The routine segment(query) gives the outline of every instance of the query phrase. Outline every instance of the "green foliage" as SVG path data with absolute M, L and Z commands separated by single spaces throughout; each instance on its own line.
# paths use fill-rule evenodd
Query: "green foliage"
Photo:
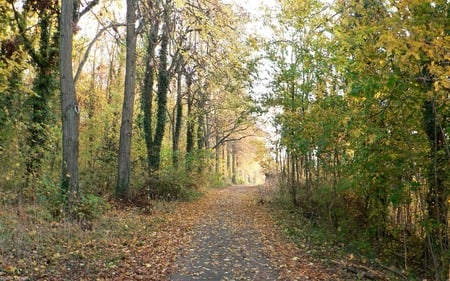
M 63 215 L 64 199 L 62 195 L 60 187 L 58 183 L 54 182 L 50 179 L 45 177 L 41 179 L 40 186 L 37 192 L 37 198 L 42 207 L 48 211 L 52 219 L 61 219 Z
M 173 201 L 182 200 L 180 201 L 195 199 L 200 193 L 202 187 L 198 185 L 201 181 L 201 178 L 194 179 L 190 174 L 171 169 L 166 169 L 151 175 L 143 188 L 149 199 Z
M 91 194 L 83 194 L 78 202 L 73 209 L 73 213 L 76 215 L 77 219 L 81 222 L 92 221 L 101 217 L 109 208 L 108 202 L 105 202 L 103 198 L 99 196 Z
M 213 188 L 217 188 L 224 187 L 230 184 L 225 182 L 224 183 L 224 178 L 222 174 L 217 174 L 213 173 L 215 174 L 211 174 L 208 180 L 209 184 L 209 187 Z
M 444 187 L 448 180 L 448 149 L 448 123 L 449 117 L 448 90 L 450 86 L 447 79 L 438 78 L 449 74 L 450 69 L 442 49 L 448 40 L 448 3 L 416 0 L 395 2 L 365 1 L 336 1 L 329 6 L 321 7 L 314 1 L 290 1 L 282 2 L 278 21 L 280 25 L 274 28 L 275 39 L 267 44 L 267 53 L 272 65 L 272 90 L 265 102 L 266 107 L 275 107 L 277 114 L 273 121 L 281 133 L 277 153 L 286 156 L 280 163 L 280 172 L 284 173 L 284 188 L 304 214 L 314 211 L 312 218 L 324 221 L 347 242 L 356 241 L 350 246 L 369 256 L 377 255 L 391 261 L 399 260 L 395 253 L 384 250 L 387 243 L 398 249 L 402 241 L 408 247 L 402 265 L 408 267 L 421 250 L 423 262 L 427 262 L 437 281 L 447 276 L 448 270 L 442 262 L 448 249 L 448 235 L 441 230 L 448 229 L 448 219 L 437 214 L 448 214 L 448 204 L 442 201 L 448 197 L 448 188 Z
M 47 213 L 46 220 L 60 220 L 65 218 L 65 199 L 61 192 L 61 188 L 59 184 L 48 178 L 43 177 L 41 180 L 37 189 L 37 200 L 42 208 L 39 210 L 46 210 Z M 84 192 L 73 207 L 72 214 L 81 222 L 92 221 L 99 218 L 103 213 L 109 209 L 109 205 L 102 197 Z

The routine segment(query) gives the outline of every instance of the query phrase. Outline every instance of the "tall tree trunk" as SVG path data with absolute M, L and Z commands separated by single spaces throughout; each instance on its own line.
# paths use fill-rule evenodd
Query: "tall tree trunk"
M 205 165 L 205 155 L 202 151 L 206 148 L 205 141 L 205 117 L 203 113 L 200 113 L 197 119 L 197 145 L 196 162 L 197 160 L 199 164 L 197 167 L 198 172 L 201 173 L 204 171 Z M 201 109 L 204 106 L 200 106 Z
M 193 94 L 191 90 L 192 82 L 192 73 L 188 73 L 186 77 L 187 89 L 186 96 L 187 94 L 187 121 L 186 142 L 186 151 L 188 154 L 192 152 L 194 148 L 194 132 L 193 111 L 193 105 L 194 99 Z
M 228 180 L 232 180 L 232 146 L 228 141 L 226 144 L 226 177 Z
M 151 153 L 153 144 L 152 129 L 152 117 L 153 97 L 153 93 L 155 70 L 155 50 L 157 46 L 158 42 L 159 20 L 155 20 L 152 26 L 149 31 L 148 38 L 147 52 L 146 59 L 146 68 L 145 72 L 144 83 L 141 95 L 141 109 L 143 113 L 143 129 L 147 152 L 147 163 L 150 168 L 152 161 L 152 153 Z
M 237 158 L 236 160 L 237 154 L 236 149 L 236 145 L 233 141 L 233 143 L 231 147 L 231 172 L 232 176 L 231 179 L 233 184 L 237 184 L 237 168 L 236 170 L 237 164 Z
M 194 97 L 191 89 L 192 81 L 192 73 L 187 73 L 186 77 L 186 81 L 187 93 L 186 91 L 187 99 L 187 117 L 186 140 L 186 152 L 187 156 L 186 163 L 186 171 L 190 172 L 192 168 L 192 155 L 194 148 L 194 128 L 195 130 L 193 119 L 194 118 L 193 113 L 193 109 Z
M 203 114 L 199 114 L 197 121 L 198 128 L 197 129 L 197 149 L 200 150 L 201 150 L 205 148 L 205 118 Z
M 183 107 L 182 102 L 182 86 L 181 88 L 182 80 L 182 61 L 178 62 L 178 67 L 177 88 L 176 109 L 175 123 L 173 135 L 172 148 L 172 157 L 174 168 L 178 170 L 179 154 L 179 142 L 181 133 L 182 117 L 182 111 Z
M 218 175 L 220 174 L 221 162 L 221 158 L 220 158 L 222 147 L 223 146 L 216 146 L 215 149 L 215 174 Z M 216 140 L 219 139 L 218 135 L 216 135 Z
M 132 130 L 134 106 L 135 86 L 136 58 L 136 32 L 135 28 L 136 16 L 136 0 L 127 0 L 127 10 L 126 57 L 126 70 L 125 75 L 124 98 L 123 103 L 119 145 L 118 166 L 118 174 L 116 190 L 116 196 L 119 198 L 128 198 L 130 193 L 131 167 L 131 150 Z
M 157 99 L 158 104 L 157 107 L 157 116 L 155 132 L 150 152 L 151 156 L 149 164 L 150 164 L 150 170 L 155 171 L 159 170 L 160 166 L 162 144 L 165 132 L 167 113 L 167 96 L 169 87 L 170 77 L 168 70 L 168 58 L 170 23 L 170 11 L 171 1 L 168 1 L 164 9 L 164 23 L 159 56 L 158 80 Z
M 298 206 L 297 194 L 297 190 L 296 173 L 296 159 L 297 157 L 292 153 L 288 153 L 287 159 L 289 160 L 288 166 L 290 169 L 288 173 L 290 174 L 289 177 L 289 184 L 291 192 L 291 197 L 292 201 L 295 206 Z
M 74 7 L 73 0 L 62 1 L 61 13 L 60 36 L 60 76 L 61 98 L 62 130 L 63 135 L 62 148 L 63 152 L 62 161 L 62 189 L 67 198 L 67 208 L 70 214 L 78 197 L 79 185 L 78 157 L 79 155 L 79 114 L 80 110 L 77 102 L 74 82 L 73 78 L 72 59 L 72 41 L 73 35 L 72 31 L 73 15 L 73 9 Z
M 205 148 L 206 146 L 206 142 L 205 138 L 206 134 L 205 125 L 205 114 L 207 113 L 202 112 L 204 109 L 206 104 L 205 103 L 205 98 L 204 93 L 200 93 L 199 102 L 198 100 L 198 105 L 197 105 L 200 112 L 198 113 L 197 122 L 197 149 L 200 150 Z

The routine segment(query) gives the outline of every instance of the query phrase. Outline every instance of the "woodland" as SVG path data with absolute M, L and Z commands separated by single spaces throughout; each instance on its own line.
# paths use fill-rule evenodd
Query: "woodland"
M 260 200 L 260 204 L 281 215 L 277 219 L 291 239 L 307 236 L 316 241 L 315 247 L 339 247 L 339 252 L 381 264 L 400 280 L 450 280 L 450 3 L 446 0 L 277 0 L 273 6 L 262 7 L 257 29 L 251 13 L 236 2 L 216 0 L 1 0 L 0 5 L 0 280 L 65 280 L 57 266 L 99 259 L 105 269 L 116 269 L 121 260 L 135 261 L 122 252 L 106 260 L 105 252 L 112 246 L 142 245 L 152 239 L 151 261 L 145 262 L 144 269 L 156 268 L 159 275 L 170 261 L 161 257 L 159 243 L 167 243 L 166 256 L 181 235 L 195 212 L 196 201 L 215 189 L 235 185 L 269 186 L 275 190 Z M 153 234 L 161 224 L 168 229 L 165 237 Z M 172 219 L 177 208 L 185 214 L 186 218 Z M 305 235 L 307 225 L 312 232 Z

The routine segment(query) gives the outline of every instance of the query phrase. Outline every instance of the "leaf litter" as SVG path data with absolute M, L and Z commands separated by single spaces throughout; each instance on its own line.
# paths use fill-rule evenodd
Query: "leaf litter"
M 168 203 L 162 210 L 155 210 L 151 213 L 141 211 L 137 208 L 112 208 L 100 219 L 94 222 L 91 231 L 84 231 L 76 224 L 39 221 L 35 219 L 10 219 L 5 225 L 5 220 L 1 221 L 8 231 L 3 229 L 0 238 L 0 280 L 47 280 L 51 281 L 68 280 L 184 280 L 349 280 L 337 266 L 325 265 L 311 257 L 307 252 L 286 239 L 264 205 L 257 204 L 258 187 L 237 186 L 211 190 L 198 200 L 187 202 Z

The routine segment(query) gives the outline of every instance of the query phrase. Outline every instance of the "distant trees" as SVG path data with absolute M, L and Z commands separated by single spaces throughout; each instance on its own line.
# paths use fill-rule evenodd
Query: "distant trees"
M 210 115 L 217 102 L 222 102 L 215 97 L 221 88 L 225 87 L 226 83 L 234 84 L 236 88 L 221 92 L 218 96 L 236 95 L 238 100 L 246 100 L 243 90 L 249 78 L 244 69 L 246 61 L 231 62 L 232 51 L 237 51 L 231 46 L 240 44 L 237 32 L 232 28 L 239 25 L 239 21 L 233 17 L 230 8 L 216 1 L 205 3 L 198 1 L 189 2 L 157 1 L 148 4 L 149 17 L 145 20 L 147 32 L 144 33 L 146 48 L 145 69 L 141 91 L 142 129 L 146 144 L 148 169 L 152 173 L 159 172 L 165 151 L 164 142 L 167 137 L 167 132 L 171 133 L 172 149 L 172 164 L 177 170 L 181 160 L 185 160 L 187 171 L 192 171 L 189 164 L 196 156 L 196 150 L 207 150 L 213 148 L 209 142 L 217 137 L 210 134 L 214 116 Z M 247 110 L 237 115 L 238 123 L 229 129 L 228 135 L 224 136 L 223 140 L 231 138 L 233 134 L 244 127 Z M 242 45 L 242 49 L 235 54 L 243 57 L 248 50 Z M 225 75 L 211 87 L 215 75 Z M 231 51 L 226 51 L 218 45 L 229 44 Z M 228 106 L 238 110 L 238 103 Z M 219 60 L 230 61 L 222 65 L 218 64 Z M 181 152 L 184 146 L 186 153 Z M 165 129 L 169 124 L 170 130 Z M 180 143 L 185 139 L 185 144 Z
M 424 261 L 435 280 L 445 280 L 448 276 L 449 231 L 448 218 L 448 187 L 450 155 L 448 151 L 449 110 L 448 97 L 450 67 L 443 53 L 448 51 L 448 46 L 444 44 L 449 38 L 448 15 L 449 3 L 429 1 L 335 1 L 330 7 L 318 1 L 281 1 L 279 24 L 274 30 L 277 37 L 267 43 L 267 54 L 272 65 L 272 91 L 264 101 L 267 107 L 275 107 L 280 113 L 273 119 L 281 131 L 277 155 L 286 155 L 279 160 L 279 168 L 292 201 L 309 214 L 313 213 L 333 225 L 336 231 L 348 239 L 358 238 L 375 246 L 359 250 L 375 250 L 379 255 L 398 261 L 405 269 L 413 266 L 415 259 Z M 397 256 L 401 251 L 401 263 Z

